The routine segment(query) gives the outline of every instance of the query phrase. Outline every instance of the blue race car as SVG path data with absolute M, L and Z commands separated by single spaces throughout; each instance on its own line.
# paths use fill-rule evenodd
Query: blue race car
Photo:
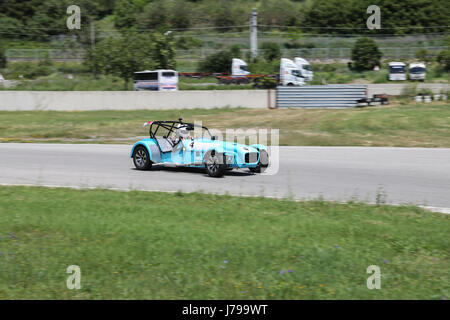
M 191 123 L 184 123 L 181 118 L 177 121 L 151 121 L 144 123 L 144 127 L 148 125 L 150 126 L 149 130 L 150 138 L 146 138 L 139 141 L 134 144 L 131 151 L 131 156 L 135 165 L 138 170 L 147 170 L 151 168 L 153 164 L 160 164 L 172 166 L 205 168 L 209 176 L 214 177 L 219 177 L 223 175 L 226 170 L 230 170 L 234 168 L 246 168 L 255 173 L 259 173 L 269 166 L 269 158 L 266 146 L 259 144 L 249 146 L 232 142 L 221 141 L 212 136 L 207 128 Z M 196 133 L 201 132 L 201 137 L 194 139 L 191 134 L 195 131 Z

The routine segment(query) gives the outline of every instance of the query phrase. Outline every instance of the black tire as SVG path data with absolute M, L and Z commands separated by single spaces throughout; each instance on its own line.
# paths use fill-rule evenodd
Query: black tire
M 139 170 L 147 170 L 151 168 L 152 167 L 152 163 L 150 160 L 150 158 L 146 147 L 145 147 L 141 145 L 135 148 L 133 152 L 133 160 L 135 167 Z
M 213 150 L 208 152 L 205 156 L 204 161 L 206 171 L 210 177 L 215 177 L 215 178 L 223 176 L 223 175 L 227 168 L 227 166 L 225 162 L 225 159 L 223 154 L 217 153 Z

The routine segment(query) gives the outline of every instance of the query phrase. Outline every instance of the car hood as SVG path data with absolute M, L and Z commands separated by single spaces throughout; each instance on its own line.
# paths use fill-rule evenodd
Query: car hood
M 215 148 L 223 150 L 227 152 L 240 152 L 244 153 L 251 152 L 259 152 L 256 148 L 246 145 L 232 142 L 212 140 L 200 139 L 194 139 L 193 142 L 194 142 L 193 149 L 196 150 L 205 150 Z M 188 139 L 187 143 L 189 144 L 191 143 Z

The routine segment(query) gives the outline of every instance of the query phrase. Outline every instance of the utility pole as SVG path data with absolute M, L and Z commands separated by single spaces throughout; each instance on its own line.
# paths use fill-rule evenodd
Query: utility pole
M 166 51 L 165 58 L 165 64 L 164 69 L 168 69 L 169 68 L 168 65 L 169 46 L 168 45 L 168 36 L 173 32 L 169 30 L 164 33 L 165 39 L 165 47 Z
M 257 10 L 258 9 L 254 8 L 251 13 L 250 18 L 250 47 L 251 55 L 252 59 L 257 57 L 258 54 L 257 49 L 258 51 L 257 44 Z
M 95 28 L 94 23 L 92 20 L 90 23 L 90 34 L 91 46 L 94 47 L 95 45 Z

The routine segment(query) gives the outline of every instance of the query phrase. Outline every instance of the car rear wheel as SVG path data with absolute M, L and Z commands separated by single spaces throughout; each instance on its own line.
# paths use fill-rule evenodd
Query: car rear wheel
M 135 167 L 139 170 L 146 170 L 150 169 L 152 165 L 147 149 L 143 146 L 137 146 L 134 151 L 133 154 L 133 161 L 135 165 Z
M 207 172 L 210 177 L 222 177 L 227 168 L 224 157 L 222 154 L 216 153 L 214 150 L 209 152 L 205 155 L 205 167 Z

